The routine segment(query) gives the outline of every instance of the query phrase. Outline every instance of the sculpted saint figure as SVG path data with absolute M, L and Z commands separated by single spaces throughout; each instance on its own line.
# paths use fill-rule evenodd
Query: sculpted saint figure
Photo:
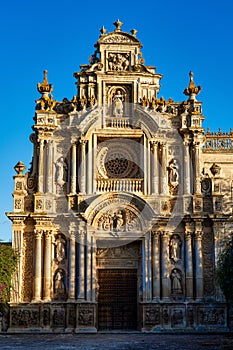
M 113 115 L 118 117 L 122 117 L 123 113 L 123 96 L 122 96 L 120 91 L 118 90 L 116 94 L 113 99 L 114 107 L 113 111 Z
M 65 162 L 63 157 L 62 157 L 55 163 L 56 167 L 56 180 L 58 184 L 58 185 L 63 186 L 65 182 L 64 179 L 64 169 L 68 168 L 67 167 L 66 163 Z
M 57 238 L 55 243 L 56 247 L 56 257 L 59 262 L 61 262 L 65 257 L 65 243 L 66 243 L 64 239 L 63 239 L 61 235 L 59 235 L 58 238 Z
M 173 159 L 168 168 L 169 172 L 169 184 L 175 185 L 173 184 L 178 184 L 179 180 L 178 164 L 177 163 L 175 159 Z
M 179 294 L 183 293 L 182 292 L 182 279 L 181 275 L 177 269 L 174 269 L 171 274 L 172 289 L 172 293 Z

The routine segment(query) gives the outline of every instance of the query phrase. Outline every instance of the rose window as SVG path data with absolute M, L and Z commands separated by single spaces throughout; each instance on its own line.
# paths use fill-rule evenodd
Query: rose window
M 111 158 L 106 160 L 105 164 L 105 168 L 107 172 L 110 177 L 123 177 L 128 173 L 129 165 L 129 161 L 120 154 L 118 153 L 114 154 L 111 154 Z

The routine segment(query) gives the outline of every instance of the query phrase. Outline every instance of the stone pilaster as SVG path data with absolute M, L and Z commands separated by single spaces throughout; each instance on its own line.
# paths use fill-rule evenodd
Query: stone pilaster
M 70 241 L 69 260 L 70 263 L 69 268 L 69 297 L 68 295 L 69 300 L 74 300 L 75 298 L 75 276 L 76 258 L 76 239 L 75 230 L 74 232 L 71 228 L 70 233 Z
M 161 234 L 161 273 L 162 289 L 161 293 L 163 301 L 164 300 L 168 300 L 170 293 L 170 281 L 168 269 L 169 253 L 169 249 L 168 238 L 169 233 L 166 231 L 162 231 Z
M 13 224 L 12 227 L 13 232 L 12 239 L 12 245 L 13 249 L 19 253 L 18 264 L 17 269 L 14 275 L 12 280 L 13 284 L 13 287 L 11 293 L 11 297 L 10 295 L 11 302 L 20 302 L 21 300 L 22 282 L 22 278 L 23 270 L 22 272 L 23 256 L 23 242 L 24 230 L 25 226 L 24 223 L 24 219 L 15 217 L 17 218 L 12 219 Z
M 196 282 L 196 299 L 202 299 L 203 297 L 203 265 L 202 246 L 202 237 L 203 233 L 202 220 L 196 220 L 195 223 L 195 262 Z
M 152 287 L 153 293 L 152 295 L 153 299 L 158 300 L 160 299 L 160 293 L 161 295 L 160 286 L 160 258 L 161 260 L 160 253 L 160 236 L 159 232 L 155 231 L 153 231 L 152 234 Z
M 152 169 L 152 194 L 156 194 L 156 196 L 159 192 L 159 170 L 158 153 L 158 142 L 156 141 L 152 141 L 152 150 L 153 154 Z
M 221 251 L 221 246 L 224 242 L 225 223 L 220 219 L 212 219 L 213 223 L 214 244 L 214 253 L 215 267 L 217 267 L 219 255 Z M 223 297 L 223 293 L 222 293 L 220 288 L 217 284 L 216 286 L 216 296 L 217 300 L 222 301 L 224 301 Z
M 71 194 L 76 194 L 76 186 L 77 176 L 76 172 L 77 166 L 77 162 L 76 151 L 77 153 L 76 145 L 75 141 L 73 141 L 71 149 L 71 186 L 70 190 Z
M 186 220 L 185 225 L 185 260 L 186 272 L 185 270 L 186 278 L 186 298 L 189 299 L 193 299 L 194 296 L 193 291 L 193 260 L 194 262 L 193 255 L 192 244 L 192 240 L 194 233 L 194 223 Z
M 53 178 L 52 153 L 53 141 L 48 141 L 46 145 L 46 192 L 48 193 L 52 193 L 52 178 Z
M 81 156 L 80 165 L 81 169 L 80 180 L 80 192 L 82 193 L 86 193 L 86 143 L 87 141 L 83 139 L 80 139 L 81 147 Z
M 91 135 L 88 141 L 88 155 L 87 159 L 88 163 L 87 176 L 87 192 L 90 194 L 92 194 L 93 190 L 92 185 L 93 187 L 92 175 L 93 177 L 93 148 L 92 139 L 92 135 Z
M 190 194 L 191 190 L 190 177 L 190 157 L 189 148 L 190 144 L 189 135 L 185 135 L 184 140 L 184 177 L 184 194 Z
M 148 160 L 147 143 L 147 139 L 145 135 L 143 135 L 143 164 L 144 180 L 144 194 L 146 195 L 148 192 Z
M 200 142 L 196 141 L 193 143 L 194 161 L 194 165 L 195 163 L 194 170 L 194 177 L 193 175 L 194 181 L 194 193 L 196 194 L 200 194 L 201 192 L 200 172 Z
M 41 301 L 42 283 L 42 244 L 43 230 L 41 230 L 35 229 L 34 235 L 35 237 L 35 268 L 34 287 L 34 296 L 33 301 L 36 302 Z
M 39 141 L 39 153 L 38 170 L 38 192 L 43 193 L 44 191 L 44 141 L 45 140 L 41 139 Z
M 162 195 L 166 195 L 168 190 L 167 175 L 167 150 L 166 143 L 164 142 L 160 144 L 161 159 L 160 176 L 160 192 Z
M 81 229 L 79 229 L 78 236 L 79 247 L 78 254 L 78 269 L 79 273 L 78 276 L 78 291 L 77 296 L 78 300 L 84 300 L 85 298 L 85 231 Z
M 51 242 L 52 234 L 52 230 L 46 230 L 45 233 L 45 247 L 44 252 L 45 250 L 44 263 L 44 274 L 43 293 L 43 300 L 46 301 L 50 301 L 51 299 L 51 284 L 52 286 L 51 279 L 51 264 L 52 266 L 51 255 L 52 244 Z

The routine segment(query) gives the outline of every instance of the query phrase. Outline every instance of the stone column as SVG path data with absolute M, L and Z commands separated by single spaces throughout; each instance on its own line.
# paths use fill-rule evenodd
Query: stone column
M 153 291 L 153 296 L 152 294 L 153 299 L 158 300 L 160 299 L 160 293 L 161 295 L 160 288 L 160 236 L 159 232 L 155 231 L 153 231 L 152 234 L 152 271 Z
M 97 286 L 96 275 L 96 241 L 94 235 L 92 235 L 91 240 L 92 258 L 92 302 L 95 302 L 96 300 L 96 290 Z
M 201 193 L 200 175 L 200 142 L 196 141 L 193 143 L 194 157 L 195 170 L 194 173 L 194 193 L 199 194 Z
M 51 240 L 52 230 L 46 230 L 45 233 L 45 247 L 44 252 L 45 250 L 44 265 L 44 274 L 43 293 L 43 300 L 46 301 L 50 301 L 51 299 L 51 284 L 52 286 L 51 279 L 51 267 L 52 263 L 51 258 Z
M 97 135 L 95 134 L 93 134 L 93 158 L 92 156 L 93 160 L 92 168 L 93 170 L 93 188 L 92 186 L 93 190 L 93 193 L 96 193 L 96 162 L 97 146 Z
M 39 142 L 39 152 L 38 169 L 38 192 L 43 193 L 44 191 L 44 140 L 40 139 Z
M 191 190 L 190 185 L 190 159 L 189 146 L 190 142 L 189 139 L 189 135 L 185 135 L 184 142 L 184 162 L 183 167 L 184 165 L 184 194 L 190 194 Z
M 196 272 L 196 298 L 198 299 L 202 299 L 203 297 L 203 266 L 202 247 L 202 239 L 203 231 L 202 224 L 202 220 L 199 220 L 195 221 L 195 260 L 196 264 L 195 268 Z
M 215 257 L 214 255 L 215 263 L 215 267 L 217 266 L 219 255 L 221 251 L 221 242 L 222 242 L 225 235 L 225 223 L 220 219 L 212 219 L 213 223 L 214 244 L 215 250 Z M 223 298 L 223 294 L 219 286 L 216 286 L 216 297 L 218 301 L 224 301 Z
M 189 299 L 193 299 L 193 262 L 192 243 L 192 239 L 194 232 L 194 223 L 186 220 L 185 225 L 185 252 L 186 280 L 186 298 Z
M 85 281 L 86 299 L 87 301 L 91 301 L 92 299 L 92 259 L 91 253 L 92 255 L 91 242 L 91 237 L 89 236 L 89 232 L 87 232 L 85 241 L 86 257 L 86 268 Z
M 78 293 L 77 298 L 80 300 L 84 300 L 85 298 L 85 231 L 81 229 L 80 229 L 78 233 L 79 242 L 78 261 L 78 272 L 79 270 L 78 277 Z
M 80 139 L 81 147 L 81 160 L 80 165 L 81 169 L 80 180 L 80 189 L 81 193 L 86 193 L 86 140 L 82 139 Z
M 158 142 L 156 141 L 152 141 L 153 160 L 152 163 L 152 194 L 156 194 L 156 196 L 159 192 L 159 175 L 159 171 L 158 154 Z
M 70 190 L 71 194 L 75 194 L 76 192 L 76 182 L 77 178 L 76 171 L 77 167 L 76 150 L 76 145 L 75 141 L 73 141 L 71 149 L 71 188 Z
M 19 253 L 19 257 L 17 265 L 17 269 L 12 279 L 13 286 L 10 297 L 11 302 L 16 303 L 20 302 L 22 297 L 22 274 L 23 254 L 23 250 L 24 228 L 24 224 L 23 220 L 18 220 L 16 217 L 13 221 L 12 230 L 13 230 L 12 241 L 12 248 Z
M 34 296 L 33 301 L 36 302 L 41 301 L 41 297 L 42 283 L 41 284 L 42 276 L 42 242 L 43 230 L 37 230 L 36 228 L 35 233 L 35 268 L 34 287 Z
M 70 263 L 69 268 L 69 300 L 74 300 L 75 298 L 75 277 L 76 259 L 76 240 L 75 231 L 71 230 L 73 231 L 70 231 L 70 242 L 69 259 Z
M 52 153 L 52 141 L 48 141 L 47 144 L 46 151 L 47 155 L 46 160 L 46 192 L 48 193 L 52 193 L 52 178 L 53 170 Z
M 148 192 L 148 162 L 147 155 L 148 157 L 147 150 L 147 140 L 145 135 L 143 135 L 143 164 L 144 180 L 144 194 L 146 195 Z
M 160 180 L 160 192 L 162 195 L 166 195 L 167 193 L 168 188 L 167 177 L 167 154 L 166 143 L 164 142 L 160 145 L 161 155 Z
M 93 136 L 92 134 L 89 138 L 88 143 L 88 161 L 87 178 L 87 189 L 89 194 L 92 194 L 92 189 L 93 181 L 92 183 L 93 169 L 92 170 L 93 162 L 92 160 L 93 154 L 92 136 Z
M 170 278 L 168 270 L 169 252 L 168 236 L 168 232 L 166 231 L 162 231 L 161 234 L 161 269 L 162 289 L 162 299 L 164 300 L 168 300 L 170 293 Z

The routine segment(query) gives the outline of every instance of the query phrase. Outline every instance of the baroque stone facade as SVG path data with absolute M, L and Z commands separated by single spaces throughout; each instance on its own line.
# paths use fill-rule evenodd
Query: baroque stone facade
M 195 85 L 193 73 L 189 72 L 189 86 L 183 91 L 187 98 L 183 103 L 158 97 L 162 75 L 156 72 L 155 67 L 145 65 L 141 50 L 142 46 L 133 29 L 130 33 L 122 31 L 122 24 L 118 19 L 113 32 L 107 33 L 104 26 L 88 64 L 81 65 L 79 72 L 74 73 L 77 83 L 77 94 L 71 100 L 55 101 L 51 93 L 53 89 L 45 70 L 43 82 L 37 86 L 41 96 L 37 101 L 32 134 L 30 138 L 34 151 L 31 166 L 28 172 L 21 161 L 14 167 L 17 173 L 14 177 L 14 210 L 7 214 L 13 224 L 13 246 L 21 253 L 11 298 L 9 331 L 14 332 L 26 331 L 95 332 L 102 329 L 135 329 L 151 332 L 175 330 L 226 330 L 226 306 L 222 293 L 215 284 L 214 271 L 222 243 L 227 240 L 232 231 L 232 193 L 233 133 L 212 133 L 203 129 L 202 103 L 196 99 L 202 87 Z

